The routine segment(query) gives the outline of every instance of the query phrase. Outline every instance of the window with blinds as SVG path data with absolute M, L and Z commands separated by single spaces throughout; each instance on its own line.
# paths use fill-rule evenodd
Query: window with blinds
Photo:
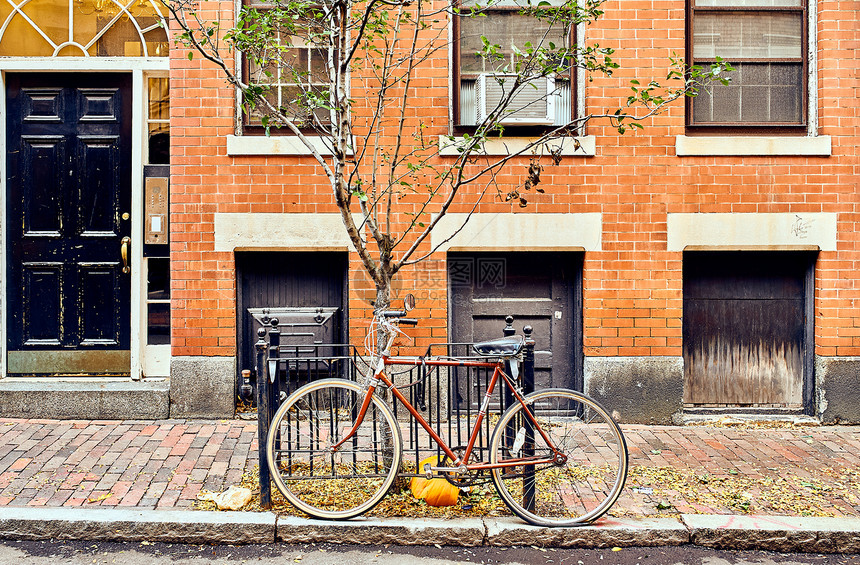
M 726 85 L 715 83 L 705 84 L 688 104 L 688 126 L 801 126 L 805 124 L 806 106 L 806 25 L 805 0 L 690 0 L 690 27 L 688 35 L 688 61 L 706 68 L 720 57 L 736 69 L 729 74 L 730 83 Z
M 455 102 L 455 123 L 459 126 L 473 126 L 494 107 L 497 100 L 485 100 L 479 87 L 483 75 L 483 83 L 496 84 L 512 83 L 513 78 L 499 78 L 512 72 L 527 43 L 537 47 L 542 41 L 544 45 L 573 45 L 573 31 L 561 25 L 554 25 L 520 12 L 529 3 L 522 0 L 500 0 L 492 3 L 492 7 L 482 9 L 479 15 L 473 15 L 466 9 L 455 19 L 455 35 L 458 39 L 455 72 L 458 85 Z M 515 98 L 501 121 L 511 125 L 564 125 L 572 119 L 572 74 L 569 69 L 565 72 L 553 75 L 550 89 L 545 89 L 547 79 L 543 78 L 534 84 L 523 87 L 522 91 L 534 99 L 534 92 L 545 90 L 540 100 L 531 99 L 520 109 Z M 485 58 L 479 54 L 483 47 L 483 38 L 500 47 L 497 58 Z M 477 5 L 473 0 L 466 0 L 460 4 L 466 8 Z M 549 111 L 549 119 L 530 119 L 531 114 L 545 116 Z M 553 0 L 552 5 L 558 5 L 560 0 Z

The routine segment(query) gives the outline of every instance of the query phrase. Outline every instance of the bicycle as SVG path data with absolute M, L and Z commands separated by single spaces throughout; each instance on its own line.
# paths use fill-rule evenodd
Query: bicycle
M 460 487 L 460 479 L 472 474 L 489 472 L 500 497 L 515 515 L 536 526 L 571 526 L 591 523 L 608 511 L 621 494 L 627 475 L 628 456 L 624 434 L 608 412 L 596 401 L 579 392 L 556 388 L 540 390 L 524 396 L 518 385 L 518 360 L 525 340 L 520 335 L 473 344 L 479 358 L 390 356 L 390 351 L 401 325 L 416 325 L 418 320 L 404 317 L 414 306 L 414 297 L 408 295 L 403 310 L 380 311 L 372 318 L 368 339 L 372 362 L 367 380 L 363 385 L 347 379 L 324 379 L 305 384 L 285 399 L 274 415 L 265 447 L 269 469 L 276 486 L 290 503 L 311 517 L 332 520 L 353 518 L 370 510 L 384 498 L 397 478 L 402 458 L 402 440 L 400 426 L 387 402 L 377 392 L 381 387 L 391 392 L 444 453 L 447 464 L 427 464 L 420 471 L 429 478 L 441 476 Z M 465 448 L 457 453 L 439 436 L 384 372 L 388 365 L 423 365 L 434 367 L 481 367 L 494 371 Z M 491 394 L 501 380 L 515 400 L 500 414 L 490 437 L 489 462 L 474 461 L 473 454 L 483 419 L 488 416 Z M 382 330 L 388 336 L 375 354 L 374 341 Z M 511 368 L 509 376 L 504 370 L 506 360 Z

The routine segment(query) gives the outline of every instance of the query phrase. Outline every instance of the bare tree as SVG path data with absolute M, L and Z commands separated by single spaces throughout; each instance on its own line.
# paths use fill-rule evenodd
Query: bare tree
M 720 61 L 708 69 L 686 68 L 678 58 L 668 60 L 665 83 L 631 81 L 629 96 L 613 111 L 569 117 L 562 123 L 550 123 L 517 149 L 502 156 L 487 156 L 483 149 L 490 137 L 499 137 L 516 118 L 561 96 L 555 85 L 569 83 L 579 69 L 588 75 L 610 75 L 619 66 L 611 58 L 614 49 L 572 41 L 576 31 L 600 18 L 605 0 L 489 0 L 489 5 L 470 0 L 452 4 L 425 0 L 280 0 L 243 7 L 230 29 L 199 17 L 196 0 L 170 0 L 169 9 L 181 29 L 178 40 L 189 49 L 189 59 L 197 53 L 217 65 L 242 96 L 244 111 L 264 128 L 286 128 L 302 142 L 327 177 L 349 238 L 376 288 L 376 309 L 389 307 L 393 279 L 403 267 L 421 261 L 437 250 L 429 245 L 429 235 L 459 197 L 473 213 L 483 198 L 499 198 L 527 206 L 526 192 L 538 188 L 545 163 L 558 165 L 565 143 L 578 143 L 575 137 L 591 120 L 606 120 L 621 133 L 644 127 L 640 124 L 683 96 L 695 95 L 699 86 L 711 80 L 725 81 L 722 73 L 732 68 Z M 461 41 L 459 48 L 480 69 L 479 86 L 496 94 L 475 115 L 473 127 L 464 136 L 430 136 L 421 120 L 410 119 L 423 102 L 415 100 L 413 81 L 432 58 L 448 59 L 449 27 L 457 19 L 460 29 L 478 30 L 469 42 Z M 502 4 L 519 18 L 527 18 L 530 37 L 520 43 L 503 44 L 481 32 L 481 24 Z M 529 158 L 520 187 L 501 189 L 494 179 L 506 166 L 523 166 L 522 155 Z M 420 205 L 406 208 L 397 202 L 405 194 L 419 195 Z M 397 224 L 393 216 L 408 213 L 409 222 Z M 455 157 L 438 159 L 445 146 Z M 245 59 L 244 67 L 236 64 L 239 52 Z M 462 190 L 472 184 L 477 190 Z

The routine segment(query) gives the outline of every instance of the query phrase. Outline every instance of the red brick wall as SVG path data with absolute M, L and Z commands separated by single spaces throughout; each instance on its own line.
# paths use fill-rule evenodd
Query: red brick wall
M 828 356 L 860 356 L 860 300 L 857 231 L 860 215 L 856 193 L 858 93 L 856 16 L 847 2 L 818 2 L 818 109 L 820 134 L 833 136 L 832 157 L 676 157 L 674 136 L 684 134 L 684 107 L 680 101 L 667 112 L 645 123 L 645 131 L 622 136 L 603 122 L 589 123 L 588 133 L 597 137 L 596 157 L 566 157 L 559 166 L 546 165 L 541 186 L 546 194 L 531 194 L 526 212 L 600 212 L 603 216 L 602 251 L 586 253 L 584 268 L 585 355 L 590 356 L 681 356 L 682 254 L 667 251 L 667 214 L 730 212 L 838 213 L 838 251 L 820 253 L 816 271 L 816 354 Z M 232 254 L 214 252 L 214 212 L 336 213 L 328 184 L 311 157 L 228 157 L 225 136 L 234 133 L 234 95 L 212 65 L 176 49 L 172 51 L 171 92 L 173 137 L 171 235 L 173 303 L 173 355 L 235 355 L 235 274 Z M 670 55 L 684 53 L 684 4 L 683 0 L 607 2 L 603 19 L 587 29 L 586 39 L 618 49 L 613 58 L 623 66 L 610 78 L 598 78 L 586 85 L 585 102 L 588 112 L 613 111 L 629 93 L 629 79 L 663 79 Z M 445 339 L 447 323 L 445 256 L 440 253 L 421 265 L 404 269 L 396 288 L 401 292 L 415 291 L 420 301 L 417 317 L 425 319 L 413 333 L 422 341 Z M 425 124 L 427 137 L 448 133 L 448 53 L 443 50 L 424 65 L 409 94 L 417 105 L 410 117 Z M 350 332 L 355 342 L 362 342 L 373 289 L 354 253 L 350 262 Z M 520 159 L 497 178 L 503 191 L 523 182 L 527 159 Z M 518 212 L 521 208 L 489 196 L 478 212 Z M 404 210 L 416 211 L 420 198 L 407 195 L 399 201 Z M 401 214 L 394 217 L 398 234 L 409 217 Z M 366 118 L 372 110 L 358 100 L 357 113 Z M 222 9 L 230 3 L 209 2 L 202 9 Z M 391 126 L 384 128 L 382 143 L 391 143 Z M 354 92 L 360 92 L 360 76 L 353 81 Z M 483 187 L 478 186 L 464 192 L 464 198 Z M 451 211 L 469 211 L 463 203 Z

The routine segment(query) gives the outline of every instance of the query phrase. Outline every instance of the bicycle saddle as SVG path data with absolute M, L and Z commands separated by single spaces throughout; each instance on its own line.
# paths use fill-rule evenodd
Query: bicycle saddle
M 518 354 L 521 350 L 525 341 L 522 336 L 513 336 L 511 337 L 506 337 L 473 344 L 473 348 L 479 355 L 488 356 L 512 356 Z

